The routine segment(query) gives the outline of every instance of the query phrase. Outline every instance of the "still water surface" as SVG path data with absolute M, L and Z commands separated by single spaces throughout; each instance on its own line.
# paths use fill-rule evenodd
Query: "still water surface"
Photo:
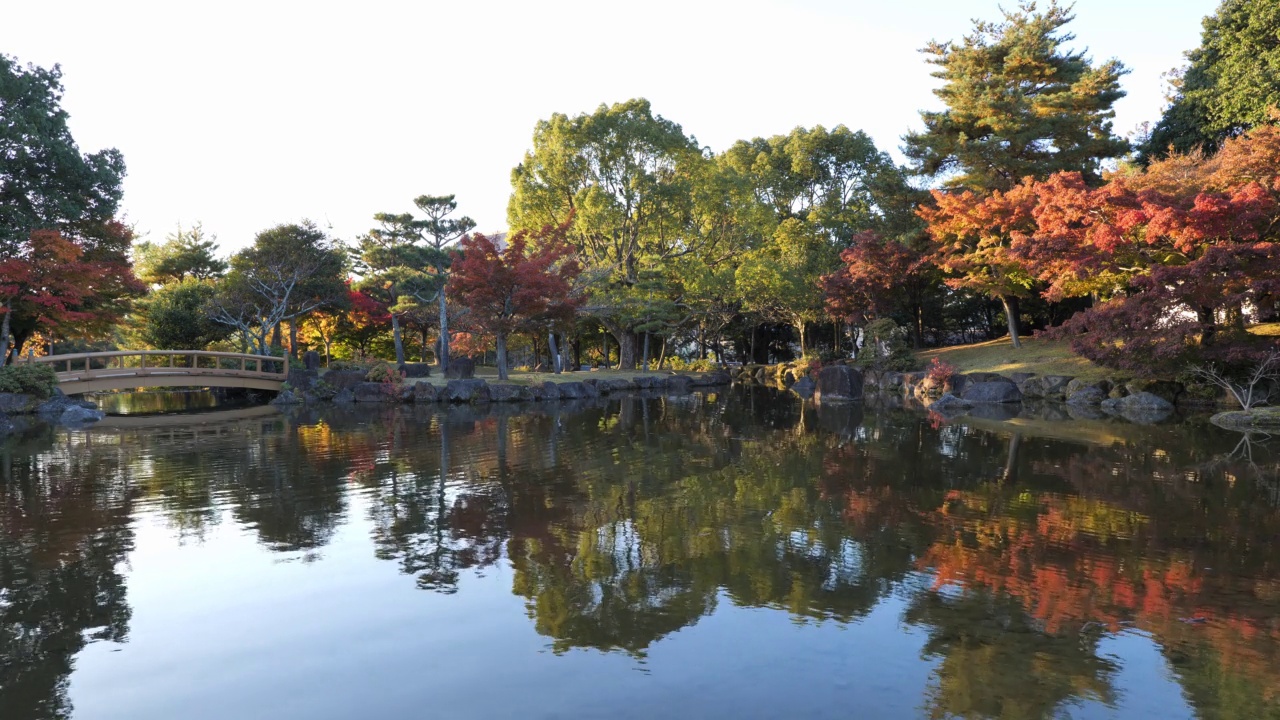
M 279 414 L 267 407 L 175 423 L 163 418 L 112 420 L 88 431 L 45 430 L 0 446 L 0 718 L 150 719 L 255 718 L 1245 718 L 1280 717 L 1280 462 L 1275 444 L 1240 445 L 1240 437 L 1196 420 L 1148 428 L 1108 421 L 944 420 L 909 411 L 814 406 L 758 388 L 689 398 L 627 398 L 539 411 L 352 407 Z

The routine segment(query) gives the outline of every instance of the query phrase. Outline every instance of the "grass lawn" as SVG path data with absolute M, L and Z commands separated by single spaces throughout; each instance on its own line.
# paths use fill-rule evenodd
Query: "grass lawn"
M 1072 353 L 1067 342 L 1046 340 L 1038 338 L 1022 338 L 1022 349 L 1014 349 L 1007 337 L 992 341 L 923 351 L 917 354 L 927 366 L 935 356 L 955 366 L 962 372 L 993 372 L 1007 374 L 1022 372 L 1034 373 L 1038 375 L 1062 375 L 1090 379 L 1098 379 L 1117 374 Z

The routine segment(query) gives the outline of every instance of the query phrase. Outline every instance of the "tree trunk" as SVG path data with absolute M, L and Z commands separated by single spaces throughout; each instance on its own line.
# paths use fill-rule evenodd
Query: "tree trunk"
M 667 339 L 664 335 L 662 339 L 658 361 L 657 368 L 660 371 L 663 367 L 665 362 L 667 350 Z
M 290 356 L 296 359 L 298 356 L 297 347 L 298 349 L 298 337 L 297 320 L 293 321 L 290 321 L 289 327 L 290 337 Z
M 498 378 L 503 381 L 508 380 L 507 359 L 507 339 L 505 333 L 497 333 L 495 342 L 496 348 L 496 361 L 498 374 Z
M 1022 347 L 1019 336 L 1019 323 L 1018 319 L 1019 309 L 1019 302 L 1018 298 L 1014 296 L 1005 295 L 1000 298 L 1003 305 L 1007 320 L 1009 333 L 1013 347 L 1017 349 Z
M 648 373 L 649 370 L 650 354 L 650 333 L 646 331 L 644 334 L 643 355 L 643 370 Z
M 576 371 L 581 369 L 581 359 L 582 343 L 580 335 L 575 335 L 573 344 L 574 370 Z
M 637 366 L 637 348 L 638 342 L 637 333 L 628 331 L 624 331 L 619 334 L 617 338 L 619 349 L 619 362 L 618 369 L 623 370 L 635 370 Z
M 913 345 L 916 350 L 923 349 L 923 308 L 919 303 L 915 303 L 912 308 L 913 316 Z
M 1216 324 L 1216 317 L 1214 308 L 1205 306 L 1201 306 L 1197 311 L 1198 320 L 1202 326 L 1201 341 L 1201 346 L 1209 346 L 1214 344 L 1217 329 Z
M 271 334 L 271 347 L 274 349 L 282 346 L 283 344 L 281 323 L 276 323 L 272 329 Z
M 802 359 L 806 354 L 807 349 L 806 344 L 806 324 L 804 320 L 799 320 L 796 325 L 799 335 L 801 355 Z
M 0 322 L 0 367 L 5 366 L 9 353 L 11 314 L 11 309 L 6 308 L 2 322 Z
M 439 363 L 442 377 L 447 370 L 449 359 L 449 334 L 447 308 L 445 292 L 442 287 L 439 294 L 439 318 L 440 338 L 439 342 L 440 352 Z
M 405 358 L 399 319 L 398 315 L 392 313 L 391 317 L 393 334 L 393 339 L 397 366 L 405 363 Z
M 556 341 L 555 332 L 548 333 L 548 342 L 549 352 L 551 359 L 553 373 L 558 374 L 562 373 L 562 363 L 558 345 Z
M 420 362 L 424 364 L 427 362 L 427 354 L 429 342 L 428 343 L 429 338 L 427 329 L 423 326 L 420 330 Z
M 607 369 L 610 365 L 609 337 L 608 337 L 609 333 L 607 329 L 602 329 L 601 338 L 601 353 L 602 357 L 601 366 Z

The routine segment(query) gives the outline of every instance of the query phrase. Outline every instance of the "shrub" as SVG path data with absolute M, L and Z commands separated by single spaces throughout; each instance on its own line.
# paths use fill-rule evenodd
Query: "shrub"
M 42 363 L 20 363 L 0 368 L 0 392 L 29 394 L 45 400 L 52 395 L 57 383 L 56 371 L 50 366 Z
M 371 370 L 372 365 L 366 362 L 339 360 L 333 360 L 328 364 L 327 369 L 331 371 L 341 371 L 358 370 L 366 373 Z
M 957 373 L 958 369 L 953 365 L 935 356 L 927 369 L 927 378 L 933 381 L 935 387 L 945 387 Z
M 380 362 L 369 368 L 365 376 L 366 381 L 395 385 L 403 384 L 404 377 L 402 373 L 396 368 L 385 362 Z

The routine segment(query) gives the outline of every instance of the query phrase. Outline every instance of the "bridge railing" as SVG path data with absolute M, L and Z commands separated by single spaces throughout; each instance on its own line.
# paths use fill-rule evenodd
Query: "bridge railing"
M 289 370 L 287 359 L 273 356 L 207 351 L 175 350 L 153 350 L 131 351 L 127 350 L 30 357 L 26 361 L 52 365 L 60 382 L 79 381 L 121 376 L 142 377 L 152 375 L 223 376 L 283 381 L 287 378 Z

